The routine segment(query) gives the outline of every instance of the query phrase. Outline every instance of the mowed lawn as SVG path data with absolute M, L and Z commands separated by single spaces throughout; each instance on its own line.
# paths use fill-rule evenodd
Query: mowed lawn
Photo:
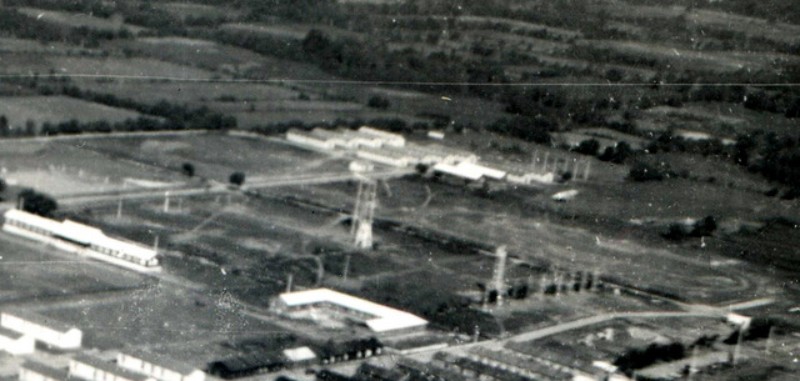
M 106 121 L 110 123 L 121 122 L 128 119 L 134 119 L 142 115 L 137 112 L 103 105 L 63 96 L 27 96 L 23 97 L 0 97 L 0 114 L 7 118 L 12 129 L 24 129 L 29 121 L 40 127 L 44 122 L 55 124 L 72 120 L 76 120 L 83 123 L 91 122 Z

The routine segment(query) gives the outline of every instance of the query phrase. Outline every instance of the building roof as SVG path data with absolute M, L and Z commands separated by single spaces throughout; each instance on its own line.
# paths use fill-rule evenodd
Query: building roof
M 147 363 L 158 366 L 162 368 L 170 370 L 183 375 L 188 375 L 196 371 L 200 371 L 200 369 L 162 354 L 157 354 L 146 350 L 134 349 L 126 349 L 120 354 L 135 358 Z
M 26 369 L 51 379 L 58 380 L 69 380 L 73 378 L 69 376 L 68 369 L 54 368 L 35 361 L 26 361 L 19 367 L 22 369 Z
M 458 164 L 459 168 L 470 171 L 474 171 L 482 174 L 483 176 L 494 179 L 501 179 L 506 176 L 507 172 L 502 170 L 497 169 L 481 165 L 468 162 L 462 162 Z
M 73 361 L 87 365 L 122 378 L 133 381 L 145 381 L 152 380 L 152 377 L 142 374 L 134 372 L 118 366 L 116 364 L 106 361 L 84 354 L 78 354 L 73 359 Z
M 0 327 L 0 336 L 1 336 L 14 340 L 16 340 L 24 336 L 24 334 L 4 327 Z
M 311 360 L 316 358 L 316 354 L 308 347 L 305 346 L 296 348 L 286 349 L 283 352 L 284 356 L 291 362 L 297 362 L 302 361 Z
M 405 139 L 402 135 L 382 130 L 367 126 L 363 126 L 358 129 L 359 133 L 371 135 L 380 137 L 384 139 L 387 139 L 403 144 L 405 143 Z
M 443 163 L 438 163 L 432 168 L 436 171 L 447 174 L 475 181 L 481 179 L 484 175 L 482 171 L 477 170 L 473 168 L 465 167 Z
M 1 314 L 13 316 L 35 324 L 49 328 L 62 333 L 65 333 L 73 329 L 79 329 L 74 326 L 39 314 L 31 311 L 13 308 L 2 310 Z
M 10 209 L 4 213 L 5 220 L 13 219 L 29 225 L 38 227 L 49 231 L 53 231 L 59 228 L 60 224 L 59 222 L 34 214 L 17 209 Z
M 374 316 L 374 318 L 365 321 L 368 327 L 375 332 L 384 332 L 407 328 L 425 326 L 427 321 L 415 315 L 346 294 L 325 288 L 321 288 L 303 291 L 279 294 L 280 300 L 288 306 L 295 307 L 320 303 L 329 303 Z

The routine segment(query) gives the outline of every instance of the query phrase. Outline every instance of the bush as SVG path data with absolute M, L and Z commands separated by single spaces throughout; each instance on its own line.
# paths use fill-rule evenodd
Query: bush
M 665 173 L 661 169 L 651 165 L 641 162 L 637 162 L 631 167 L 629 174 L 629 178 L 634 181 L 640 182 L 653 181 L 660 181 L 664 179 Z
M 194 176 L 195 173 L 195 169 L 193 164 L 187 162 L 182 164 L 182 171 L 184 175 L 190 177 Z
M 372 96 L 367 103 L 368 107 L 373 108 L 384 110 L 389 108 L 390 104 L 389 100 L 387 98 L 379 96 L 375 95 L 377 96 Z
M 575 152 L 586 155 L 595 156 L 597 155 L 600 147 L 600 143 L 595 139 L 590 139 L 581 141 L 579 145 L 572 150 Z

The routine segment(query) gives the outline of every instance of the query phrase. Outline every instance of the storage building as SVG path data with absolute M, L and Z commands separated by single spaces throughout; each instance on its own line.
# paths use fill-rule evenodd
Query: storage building
M 82 331 L 77 328 L 32 312 L 17 310 L 0 312 L 0 326 L 9 330 L 33 337 L 36 340 L 50 347 L 63 350 L 77 349 L 81 347 L 82 337 Z
M 138 373 L 122 368 L 115 364 L 95 357 L 83 354 L 79 354 L 70 360 L 69 367 L 70 376 L 89 381 L 156 381 L 156 379 L 147 375 Z
M 122 368 L 153 377 L 161 381 L 204 381 L 206 375 L 202 370 L 163 355 L 153 353 L 148 351 L 136 350 L 126 350 L 118 354 L 117 359 L 117 364 Z
M 0 350 L 15 356 L 21 355 L 30 354 L 35 352 L 35 340 L 33 336 L 24 334 L 4 327 L 0 327 Z

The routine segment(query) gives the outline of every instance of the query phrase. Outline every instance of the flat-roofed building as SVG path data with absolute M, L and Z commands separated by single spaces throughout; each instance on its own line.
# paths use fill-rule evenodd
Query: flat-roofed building
M 79 354 L 70 360 L 69 367 L 69 375 L 87 381 L 157 381 L 154 377 L 134 372 L 121 367 L 113 363 L 91 356 L 84 354 Z
M 200 369 L 181 362 L 164 355 L 156 354 L 148 351 L 138 350 L 126 350 L 118 354 L 117 359 L 118 366 L 125 369 L 150 376 L 162 381 L 205 381 L 206 374 Z
M 0 326 L 7 329 L 32 337 L 36 340 L 50 347 L 63 350 L 77 349 L 81 347 L 82 337 L 82 331 L 75 327 L 61 322 L 32 312 L 21 310 L 9 310 L 0 313 Z
M 74 378 L 71 377 L 67 369 L 56 368 L 34 361 L 27 361 L 20 365 L 18 376 L 20 381 L 74 381 Z
M 361 322 L 374 332 L 383 334 L 387 334 L 412 330 L 423 329 L 428 325 L 427 321 L 415 315 L 346 294 L 325 288 L 309 290 L 280 294 L 272 305 L 276 310 L 290 314 L 294 311 L 312 308 L 326 308 L 334 310 L 341 310 L 351 320 L 357 320 Z
M 396 147 L 402 147 L 405 145 L 406 141 L 402 135 L 382 130 L 367 126 L 363 126 L 358 129 L 359 133 L 375 136 L 380 138 L 384 145 Z
M 4 327 L 0 327 L 0 350 L 15 356 L 21 355 L 30 354 L 35 352 L 35 340 L 33 336 L 21 333 Z
M 333 141 L 307 132 L 295 129 L 288 131 L 286 135 L 287 140 L 299 144 L 323 150 L 333 150 L 335 146 Z

